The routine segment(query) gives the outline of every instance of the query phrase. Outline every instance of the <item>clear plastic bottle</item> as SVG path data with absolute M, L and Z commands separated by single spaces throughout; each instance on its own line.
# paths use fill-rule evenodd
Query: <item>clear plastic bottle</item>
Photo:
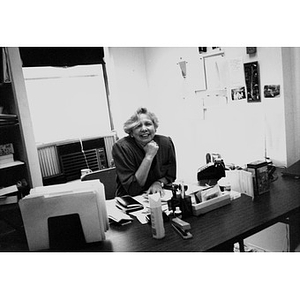
M 182 217 L 182 213 L 179 207 L 176 207 L 174 214 L 176 218 L 177 217 L 181 219 Z
M 165 235 L 165 231 L 163 221 L 162 211 L 161 204 L 160 193 L 155 193 L 157 194 L 153 194 L 149 195 L 151 218 L 152 234 L 154 238 L 159 239 L 163 238 Z

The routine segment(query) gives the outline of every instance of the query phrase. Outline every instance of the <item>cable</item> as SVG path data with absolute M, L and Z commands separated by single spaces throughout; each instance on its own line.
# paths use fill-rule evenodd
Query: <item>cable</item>
M 81 147 L 81 151 L 83 154 L 85 160 L 86 166 L 89 170 L 90 169 L 86 155 L 84 150 L 82 141 L 83 140 L 79 139 Z

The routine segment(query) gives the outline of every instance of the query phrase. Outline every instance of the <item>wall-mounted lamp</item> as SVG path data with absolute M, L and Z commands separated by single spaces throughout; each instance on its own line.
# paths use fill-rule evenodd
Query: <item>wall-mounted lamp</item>
M 183 78 L 186 78 L 186 66 L 187 62 L 185 61 L 182 61 L 178 62 L 178 63 L 180 67 Z

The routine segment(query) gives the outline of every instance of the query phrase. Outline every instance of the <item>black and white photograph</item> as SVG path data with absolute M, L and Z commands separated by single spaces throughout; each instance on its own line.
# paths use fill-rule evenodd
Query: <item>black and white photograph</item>
M 297 293 L 300 245 L 300 170 L 299 107 L 300 48 L 295 34 L 291 44 L 283 40 L 298 25 L 292 8 L 287 11 L 293 24 L 284 32 L 282 16 L 286 10 L 274 8 L 270 22 L 260 3 L 255 16 L 250 17 L 250 8 L 242 9 L 240 3 L 236 14 L 230 2 L 213 3 L 208 10 L 204 4 L 194 9 L 188 1 L 181 3 L 118 1 L 99 5 L 92 1 L 56 4 L 54 0 L 52 4 L 8 3 L 4 5 L 0 50 L 0 238 L 1 280 L 4 299 L 141 299 L 170 297 L 176 299 L 231 299 L 235 297 L 267 299 L 289 299 Z M 265 33 L 260 41 L 259 32 Z M 288 278 L 288 288 L 283 281 Z
M 245 87 L 238 87 L 240 88 L 235 88 L 231 89 L 231 100 L 246 100 L 246 92 Z
M 279 97 L 280 95 L 280 85 L 265 85 L 264 88 L 264 97 L 267 98 L 272 98 Z

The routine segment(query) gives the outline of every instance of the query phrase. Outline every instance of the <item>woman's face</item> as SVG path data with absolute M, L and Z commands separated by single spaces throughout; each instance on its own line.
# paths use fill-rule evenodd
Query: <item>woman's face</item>
M 140 114 L 138 124 L 134 127 L 132 131 L 132 135 L 138 143 L 142 144 L 143 146 L 150 142 L 154 137 L 156 132 L 156 130 L 152 121 L 146 114 Z

